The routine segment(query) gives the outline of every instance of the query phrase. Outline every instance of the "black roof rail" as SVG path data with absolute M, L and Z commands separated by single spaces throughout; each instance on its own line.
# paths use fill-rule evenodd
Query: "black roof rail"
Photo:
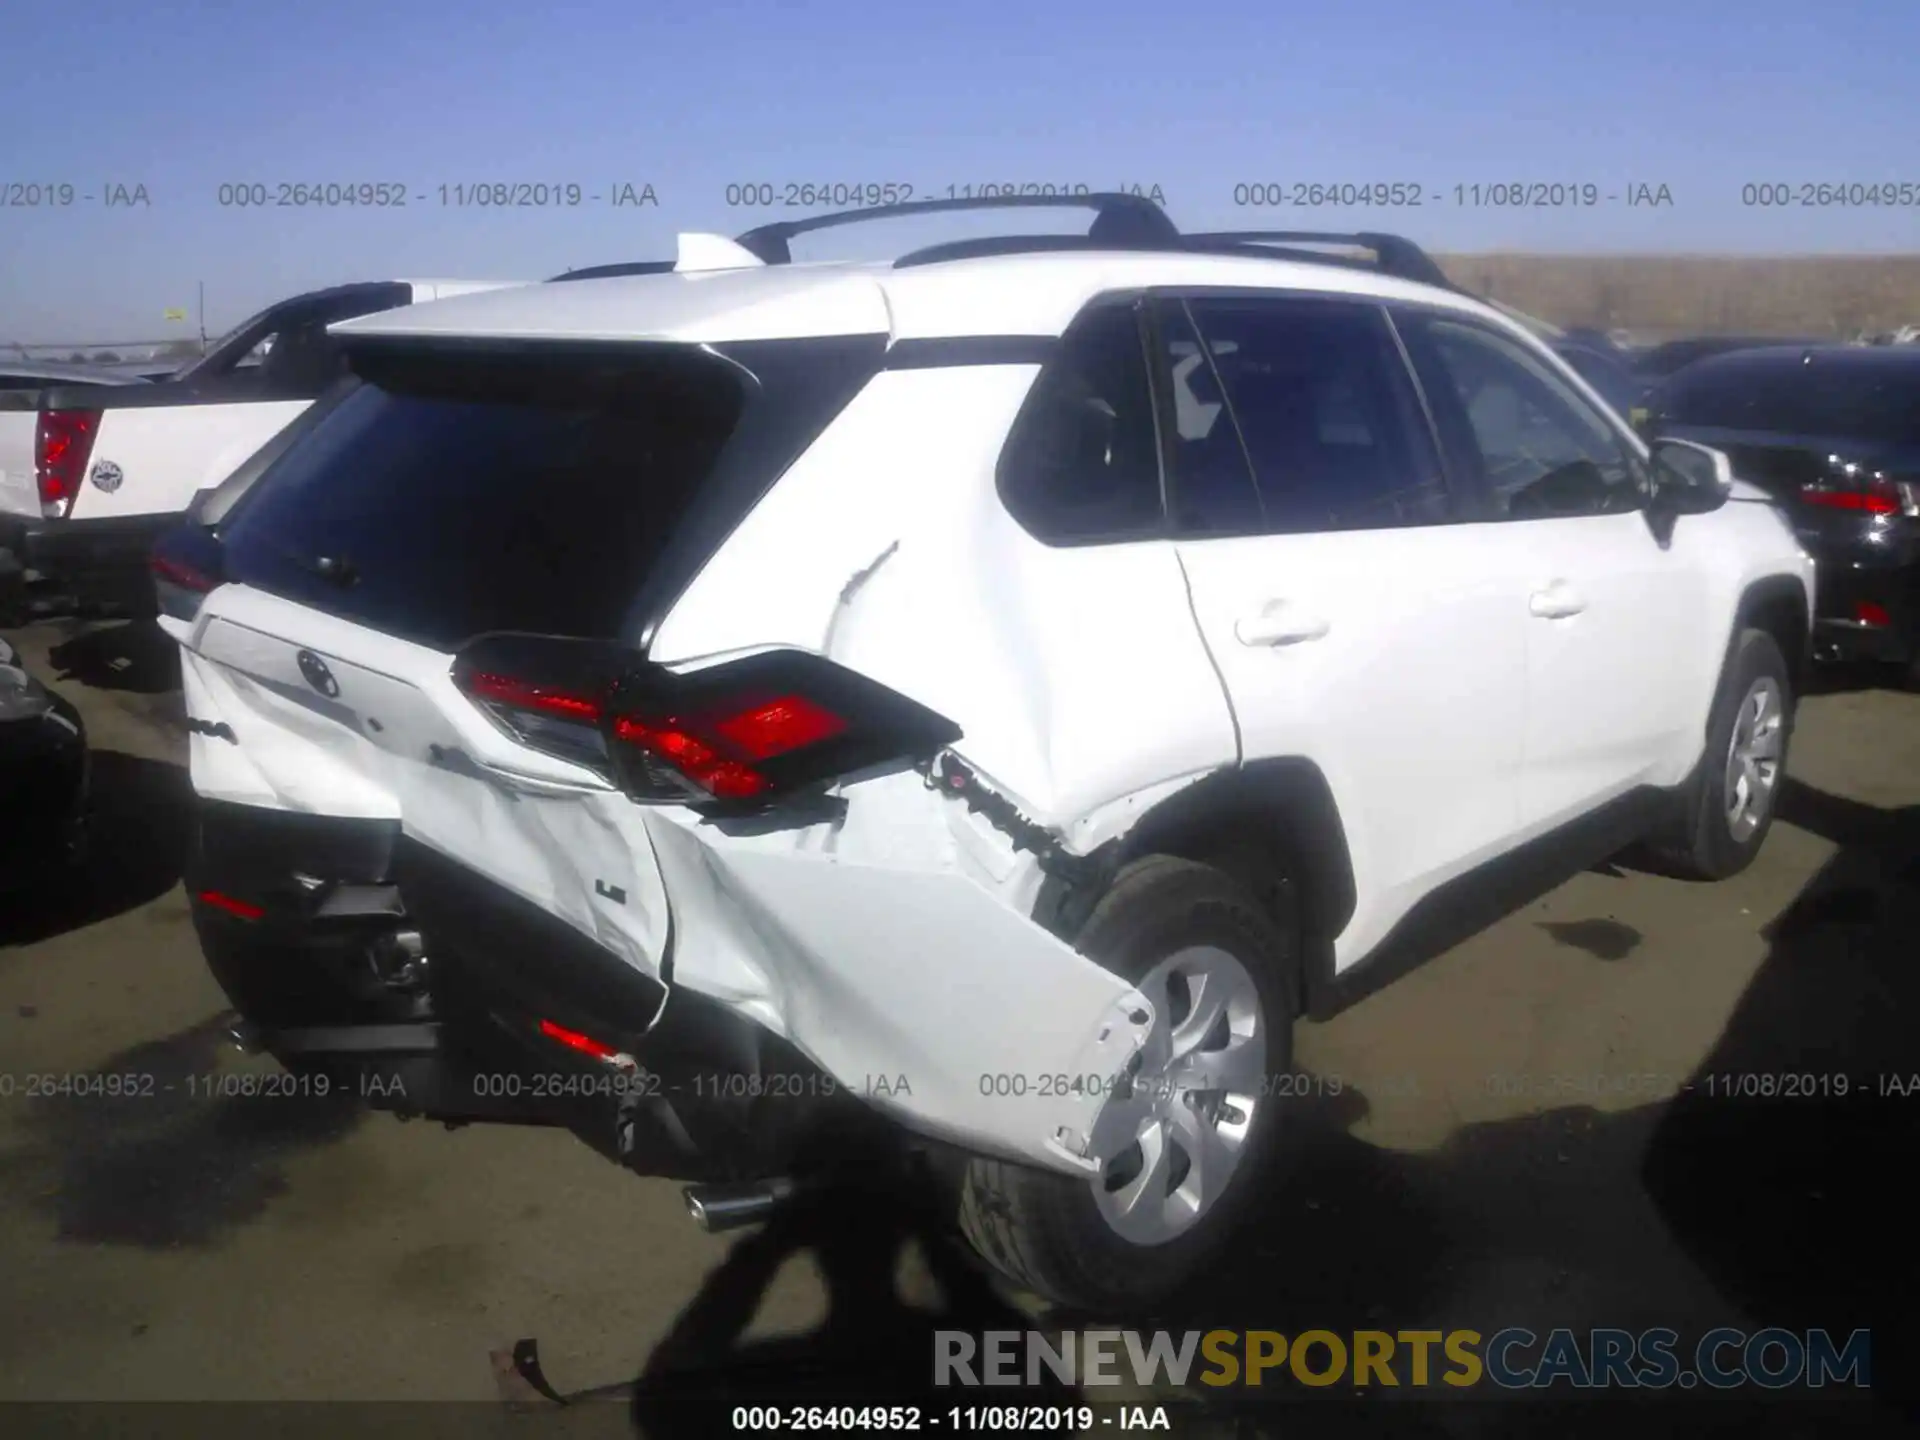
M 549 277 L 548 283 L 651 274 L 667 273 L 676 269 L 676 261 L 619 262 L 569 270 L 557 276 Z
M 1197 245 L 1227 245 L 1252 249 L 1265 246 L 1310 244 L 1343 245 L 1371 250 L 1378 256 L 1377 269 L 1380 273 L 1454 290 L 1459 288 L 1419 245 L 1403 236 L 1377 232 L 1252 231 L 1229 231 L 1192 234 L 1182 238 Z M 1307 252 L 1294 252 L 1287 259 L 1324 260 L 1330 258 Z
M 791 264 L 790 238 L 798 234 L 848 224 L 913 215 L 966 210 L 1026 208 L 1086 208 L 1097 212 L 1088 234 L 1011 235 L 974 237 L 932 244 L 895 259 L 893 268 L 908 268 L 955 260 L 1013 254 L 1103 250 L 1166 251 L 1264 257 L 1368 271 L 1465 293 L 1417 243 L 1405 237 L 1381 232 L 1221 231 L 1183 234 L 1157 204 L 1143 196 L 1114 191 L 1072 196 L 998 196 L 910 202 L 822 214 L 760 226 L 737 237 L 735 241 L 769 265 Z M 552 278 L 552 282 L 666 273 L 676 269 L 675 261 L 644 261 L 607 264 L 568 271 Z M 1295 246 L 1341 246 L 1373 251 L 1374 262 Z
M 893 261 L 893 268 L 908 268 L 954 260 L 1012 254 L 1126 250 L 1181 251 L 1191 249 L 1180 236 L 1145 244 L 1120 245 L 1090 236 L 1053 234 L 974 237 L 942 242 L 910 252 Z
M 737 242 L 768 264 L 791 263 L 790 238 L 815 230 L 882 219 L 966 210 L 1029 208 L 1082 208 L 1096 211 L 1088 238 L 1102 242 L 1106 248 L 1137 248 L 1141 246 L 1177 245 L 1181 235 L 1161 206 L 1145 196 L 1114 192 L 1095 192 L 1090 194 L 1053 196 L 1009 195 L 906 202 L 825 214 L 762 225 L 737 237 Z

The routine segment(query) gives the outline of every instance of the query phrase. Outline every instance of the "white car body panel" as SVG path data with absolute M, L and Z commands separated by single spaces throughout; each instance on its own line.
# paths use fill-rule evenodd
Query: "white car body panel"
M 592 279 L 551 286 L 525 286 L 359 317 L 329 327 L 336 335 L 650 341 L 721 343 L 815 336 L 885 334 L 896 340 L 983 335 L 1057 336 L 1096 293 L 1160 284 L 1297 289 L 1426 303 L 1456 310 L 1514 329 L 1498 312 L 1466 296 L 1349 269 L 1230 256 L 1075 253 L 1033 255 L 898 269 L 886 264 L 789 265 Z
M 762 269 L 660 274 L 509 288 L 358 317 L 331 325 L 328 333 L 345 337 L 373 335 L 425 337 L 436 336 L 680 342 L 692 344 L 823 335 L 884 334 L 890 329 L 885 294 L 875 278 L 858 270 L 781 266 Z M 647 286 L 644 305 L 631 304 L 633 286 Z M 609 303 L 620 296 L 629 303 Z
M 449 657 L 235 584 L 214 592 L 195 621 L 182 659 L 190 714 L 232 727 L 236 742 L 194 734 L 191 761 L 196 791 L 204 797 L 313 814 L 401 820 L 404 832 L 558 917 L 657 980 L 671 913 L 677 935 L 672 983 L 713 996 L 791 1040 L 837 1079 L 921 1129 L 1059 1169 L 1076 1170 L 1108 1081 L 1144 1039 L 1154 1012 L 1143 996 L 1026 920 L 982 881 L 944 821 L 947 805 L 910 774 L 849 786 L 849 813 L 883 819 L 731 840 L 676 809 L 640 807 L 587 771 L 515 746 L 451 685 Z M 296 655 L 306 648 L 323 658 L 340 684 L 337 698 L 322 699 L 301 680 Z M 1092 1084 L 1042 1096 L 1037 1076 L 1090 1076 Z M 994 1092 L 996 1074 L 1025 1076 L 1017 1095 Z M 595 884 L 617 882 L 625 898 L 613 902 Z M 430 764 L 432 747 L 462 760 Z
M 80 487 L 67 517 L 74 521 L 183 511 L 196 491 L 220 478 L 303 412 L 311 401 L 286 401 L 252 401 L 106 410 L 102 415 L 88 465 L 88 478 Z M 122 476 L 113 491 L 103 489 L 93 477 L 103 463 L 117 466 Z
M 666 664 L 772 643 L 816 650 L 962 722 L 967 733 L 955 748 L 1041 823 L 1073 828 L 1098 809 L 1168 777 L 1204 774 L 1236 760 L 1232 717 L 1186 603 L 1185 582 L 1174 547 L 1164 542 L 1054 549 L 1035 542 L 1007 515 L 994 490 L 994 463 L 1036 367 L 1006 365 L 885 371 L 874 379 L 715 555 L 659 626 L 650 654 Z M 828 531 L 808 524 L 809 546 L 795 547 L 790 537 L 819 513 L 845 518 Z M 916 458 L 908 473 L 888 460 L 911 443 Z M 845 604 L 840 597 L 870 567 Z
M 1510 586 L 1502 582 L 1494 527 L 1436 527 L 1182 542 L 1181 549 L 1199 621 L 1232 696 L 1247 760 L 1302 756 L 1320 768 L 1343 816 L 1358 905 L 1335 947 L 1338 969 L 1362 959 L 1423 894 L 1508 846 L 1516 828 L 1527 680 L 1524 629 Z M 1308 633 L 1324 624 L 1321 638 L 1259 644 L 1261 626 L 1292 627 L 1296 622 Z
M 1683 519 L 1671 550 L 1637 550 L 1627 527 L 1581 519 L 1529 543 L 1526 525 L 1469 525 L 1227 540 L 1049 547 L 1021 530 L 996 494 L 995 463 L 1038 367 L 995 364 L 881 371 L 827 426 L 710 556 L 649 637 L 648 658 L 681 669 L 772 646 L 818 653 L 955 720 L 964 732 L 952 748 L 1006 799 L 1082 853 L 1126 834 L 1151 803 L 1246 760 L 1306 758 L 1325 774 L 1346 828 L 1358 906 L 1334 947 L 1342 971 L 1365 958 L 1423 896 L 1619 785 L 1670 782 L 1691 767 L 1741 585 L 1760 574 L 1812 572 L 1778 518 L 1746 504 Z M 590 771 L 513 743 L 452 686 L 450 656 L 240 585 L 216 589 L 182 635 L 189 712 L 232 727 L 237 743 L 194 735 L 193 782 L 201 795 L 289 811 L 399 820 L 406 834 L 547 911 L 655 979 L 672 936 L 671 984 L 709 996 L 791 1040 L 836 1078 L 920 1131 L 1080 1174 L 1104 1084 L 1040 1094 L 1035 1076 L 1113 1077 L 1136 1051 L 1154 1018 L 1142 996 L 1030 919 L 1040 878 L 1034 857 L 912 773 L 864 776 L 843 784 L 844 818 L 759 834 L 730 833 L 677 806 L 637 805 Z M 719 343 L 807 336 L 1057 335 L 1097 293 L 1156 285 L 1309 289 L 1454 308 L 1518 336 L 1520 329 L 1477 301 L 1359 271 L 1222 256 L 1073 253 L 925 266 L 771 266 L 597 280 L 469 294 L 337 324 L 340 335 Z M 1565 624 L 1528 615 L 1543 569 L 1588 589 L 1592 610 Z M 326 660 L 341 693 L 323 700 L 299 678 L 301 648 Z M 1596 691 L 1586 704 L 1539 697 L 1542 683 Z M 1026 1077 L 1025 1094 L 994 1096 L 993 1075 Z M 1305 610 L 1298 643 L 1266 643 Z M 1529 775 L 1529 738 L 1553 767 Z

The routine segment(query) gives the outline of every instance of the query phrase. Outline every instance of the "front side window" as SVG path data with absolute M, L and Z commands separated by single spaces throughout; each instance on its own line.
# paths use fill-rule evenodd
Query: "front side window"
M 1600 413 L 1526 346 L 1478 325 L 1424 314 L 1403 318 L 1402 325 L 1454 466 L 1479 487 L 1490 518 L 1519 520 L 1612 514 L 1639 510 L 1643 502 L 1643 468 L 1620 435 Z

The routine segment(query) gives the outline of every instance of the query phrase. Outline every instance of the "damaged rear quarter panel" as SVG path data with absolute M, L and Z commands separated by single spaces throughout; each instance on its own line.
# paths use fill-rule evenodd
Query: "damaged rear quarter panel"
M 1176 556 L 1161 542 L 1050 550 L 1022 532 L 998 500 L 994 472 L 1005 435 L 1037 372 L 1029 365 L 881 372 L 739 527 L 660 623 L 649 657 L 677 667 L 772 644 L 818 651 L 954 719 L 965 732 L 954 749 L 1029 816 L 1054 827 L 1178 775 L 1206 773 L 1237 758 L 1232 719 L 1192 618 Z M 1029 920 L 1036 867 L 979 817 L 907 773 L 844 786 L 845 821 L 744 838 L 670 810 L 649 814 L 675 917 L 674 981 L 731 1001 L 781 1031 L 849 1087 L 868 1092 L 912 1127 L 1071 1172 L 1072 1135 L 1087 1135 L 1105 1092 L 1136 1046 L 1130 1015 L 1153 1016 L 1130 987 Z M 723 976 L 762 975 L 764 997 L 725 993 Z
M 1144 997 L 1022 917 L 964 871 L 947 844 L 925 832 L 888 860 L 796 845 L 791 833 L 729 839 L 679 813 L 655 811 L 649 820 L 675 917 L 674 981 L 718 997 L 789 1038 L 845 1086 L 922 1133 L 1056 1169 L 1075 1171 L 1101 1104 L 1146 1035 L 1154 1011 Z M 899 811 L 941 803 L 912 775 L 893 775 L 853 786 L 849 802 Z

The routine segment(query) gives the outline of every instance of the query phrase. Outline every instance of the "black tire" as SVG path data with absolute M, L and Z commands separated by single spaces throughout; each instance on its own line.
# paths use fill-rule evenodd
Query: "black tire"
M 1296 923 L 1278 924 L 1243 885 L 1216 868 L 1157 854 L 1137 861 L 1119 875 L 1075 941 L 1079 951 L 1124 979 L 1140 980 L 1160 961 L 1188 946 L 1215 945 L 1239 961 L 1252 979 L 1266 1036 L 1267 1097 L 1255 1106 L 1241 1161 L 1218 1199 L 1183 1233 L 1161 1244 L 1130 1243 L 1109 1226 L 1096 1205 L 1091 1182 L 1001 1160 L 971 1158 L 961 1179 L 959 1217 L 962 1230 L 981 1255 L 1015 1284 L 1063 1308 L 1103 1314 L 1143 1313 L 1183 1286 L 1205 1268 L 1231 1236 L 1272 1169 L 1283 1125 L 1275 1124 L 1291 1070 L 1291 1038 L 1299 947 Z
M 1751 865 L 1771 828 L 1784 774 L 1796 710 L 1788 668 L 1776 640 L 1763 630 L 1751 629 L 1741 632 L 1730 655 L 1712 709 L 1702 761 L 1683 798 L 1681 814 L 1669 832 L 1649 843 L 1659 866 L 1681 878 L 1719 881 L 1737 874 Z M 1777 689 L 1782 708 L 1781 741 L 1777 774 L 1756 827 L 1738 836 L 1728 820 L 1727 758 L 1742 706 L 1756 686 L 1768 680 Z

